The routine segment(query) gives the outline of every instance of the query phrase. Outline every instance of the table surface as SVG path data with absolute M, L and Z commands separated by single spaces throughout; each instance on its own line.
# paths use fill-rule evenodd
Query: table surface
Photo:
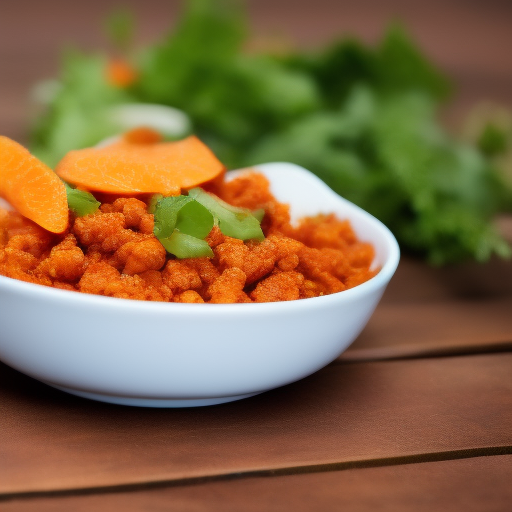
M 451 268 L 435 269 L 405 257 L 367 328 L 350 348 L 326 368 L 301 381 L 239 402 L 197 409 L 142 409 L 109 405 L 85 400 L 54 390 L 0 363 L 0 508 L 1 512 L 90 510 L 269 511 L 341 510 L 382 511 L 461 510 L 511 511 L 512 495 L 512 263 L 494 260 L 482 266 L 470 263 Z M 392 15 L 400 15 L 422 46 L 460 85 L 460 94 L 448 110 L 446 120 L 455 126 L 471 103 L 482 97 L 512 103 L 512 67 L 510 63 L 512 4 L 500 1 L 431 1 L 428 5 L 401 1 L 318 2 L 261 1 L 248 3 L 256 34 L 290 33 L 301 45 L 314 45 L 341 31 L 350 31 L 370 42 L 376 39 Z M 20 0 L 2 3 L 0 23 L 0 133 L 23 140 L 31 108 L 27 101 L 30 84 L 55 72 L 58 51 L 64 39 L 92 49 L 103 43 L 94 27 L 113 2 L 92 1 L 77 13 L 71 2 Z M 175 19 L 176 2 L 151 0 L 133 7 L 139 13 L 141 41 L 153 38 Z

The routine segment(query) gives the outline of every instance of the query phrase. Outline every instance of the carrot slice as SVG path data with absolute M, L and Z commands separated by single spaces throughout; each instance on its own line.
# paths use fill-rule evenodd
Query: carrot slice
M 157 131 L 151 128 L 142 126 L 141 127 L 135 128 L 125 133 L 124 133 L 123 137 L 126 142 L 133 144 L 152 144 L 157 143 L 162 141 L 162 135 Z
M 90 148 L 69 152 L 57 165 L 56 172 L 62 179 L 86 190 L 110 193 L 160 193 L 164 195 L 179 195 L 182 188 L 191 188 L 211 180 L 224 172 L 224 166 L 207 147 L 194 135 L 180 141 L 142 144 L 134 144 L 125 138 L 108 146 L 99 148 Z
M 55 233 L 62 233 L 68 227 L 68 207 L 65 186 L 55 173 L 20 144 L 4 136 L 0 136 L 0 196 L 6 200 L 21 214 L 45 229 Z
M 121 59 L 113 59 L 109 61 L 106 71 L 107 82 L 116 87 L 123 88 L 129 87 L 131 85 L 138 79 L 138 75 L 135 69 L 127 62 Z

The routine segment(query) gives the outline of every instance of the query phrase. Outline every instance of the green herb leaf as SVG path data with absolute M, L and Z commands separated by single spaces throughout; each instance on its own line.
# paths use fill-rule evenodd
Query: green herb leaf
M 148 213 L 154 213 L 156 209 L 156 206 L 159 201 L 165 197 L 163 195 L 158 193 L 151 196 L 150 200 L 148 204 Z
M 200 239 L 193 236 L 182 233 L 175 229 L 170 236 L 166 238 L 160 239 L 160 241 L 166 250 L 170 253 L 181 259 L 188 258 L 209 257 L 213 257 L 214 253 L 206 241 Z
M 156 202 L 154 213 L 154 233 L 157 238 L 162 239 L 169 237 L 176 227 L 179 212 L 182 207 L 193 199 L 186 196 L 181 195 L 179 196 L 165 197 Z
M 243 240 L 256 239 L 260 240 L 264 239 L 264 235 L 261 229 L 260 223 L 250 210 L 241 208 L 234 207 L 206 192 L 199 188 L 194 188 L 189 191 L 189 197 L 193 197 L 197 202 L 201 204 L 211 212 L 222 233 L 231 237 Z
M 74 188 L 65 182 L 64 183 L 66 190 L 68 205 L 69 209 L 72 210 L 75 215 L 79 217 L 94 213 L 99 207 L 101 203 L 95 199 L 95 198 L 91 193 Z
M 159 199 L 155 198 L 154 213 L 155 224 L 154 233 L 168 252 L 179 258 L 213 257 L 213 252 L 207 242 L 203 240 L 210 232 L 214 224 L 213 216 L 206 208 L 189 196 L 179 195 L 181 196 L 164 197 Z
M 154 227 L 154 233 L 157 238 L 161 239 L 169 237 L 176 228 L 183 233 L 202 239 L 208 235 L 214 224 L 213 216 L 207 209 L 192 198 L 192 197 L 182 195 L 178 196 L 166 197 L 157 201 L 155 206 L 154 213 L 155 224 Z
M 193 200 L 184 205 L 179 211 L 176 226 L 176 228 L 182 233 L 203 239 L 209 234 L 214 224 L 214 219 L 212 213 L 197 201 Z
M 168 252 L 180 258 L 209 256 L 213 258 L 213 251 L 203 239 L 207 236 L 216 222 L 223 233 L 229 236 L 243 240 L 264 238 L 259 221 L 250 210 L 234 207 L 196 187 L 190 191 L 188 197 L 184 195 L 160 198 L 154 197 L 154 233 Z M 263 209 L 255 212 L 261 219 L 264 214 Z

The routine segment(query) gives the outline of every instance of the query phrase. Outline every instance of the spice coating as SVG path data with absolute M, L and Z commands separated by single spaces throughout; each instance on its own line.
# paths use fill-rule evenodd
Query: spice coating
M 333 215 L 321 215 L 303 219 L 296 225 L 291 224 L 288 206 L 277 201 L 271 194 L 268 181 L 263 175 L 253 172 L 239 176 L 230 182 L 219 178 L 205 187 L 230 205 L 254 210 L 262 208 L 266 211 L 261 225 L 266 239 L 244 241 L 226 236 L 215 226 L 206 239 L 215 257 L 177 259 L 169 255 L 153 233 L 153 217 L 144 198 L 120 197 L 105 201 L 96 213 L 76 218 L 70 213 L 70 226 L 63 235 L 51 234 L 15 212 L 0 211 L 0 274 L 32 283 L 80 292 L 128 299 L 188 303 L 240 303 L 285 301 L 309 298 L 340 292 L 358 285 L 373 277 L 378 270 L 369 269 L 375 255 L 372 245 L 359 241 L 347 220 L 339 220 Z

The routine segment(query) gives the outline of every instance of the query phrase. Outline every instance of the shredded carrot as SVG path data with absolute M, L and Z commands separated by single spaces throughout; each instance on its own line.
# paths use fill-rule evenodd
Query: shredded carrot
M 160 193 L 166 195 L 180 195 L 181 189 L 195 187 L 216 178 L 226 169 L 209 148 L 193 135 L 180 141 L 155 143 L 135 144 L 128 138 L 102 148 L 90 148 L 69 152 L 57 166 L 56 171 L 63 180 L 90 191 L 124 194 L 129 193 Z
M 4 136 L 0 136 L 0 196 L 6 200 L 24 216 L 50 232 L 61 233 L 65 231 L 68 225 L 68 206 L 65 186 L 55 173 L 41 161 L 29 153 L 29 151 L 16 142 Z
M 106 76 L 108 83 L 116 87 L 123 88 L 129 87 L 131 85 L 137 80 L 138 74 L 134 68 L 127 62 L 121 59 L 111 59 L 107 65 Z

